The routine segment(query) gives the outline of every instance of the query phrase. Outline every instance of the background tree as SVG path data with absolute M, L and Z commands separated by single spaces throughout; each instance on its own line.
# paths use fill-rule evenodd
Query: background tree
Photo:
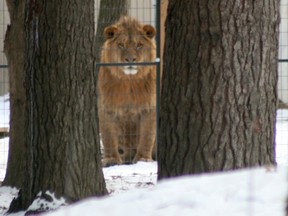
M 104 35 L 104 29 L 108 26 L 118 21 L 121 16 L 128 15 L 128 10 L 130 7 L 130 0 L 100 0 L 100 5 L 99 14 L 97 22 L 97 30 L 96 37 L 95 50 L 97 50 L 96 55 L 96 62 L 100 62 L 100 51 L 103 44 L 105 40 Z
M 161 9 L 160 29 L 160 47 L 161 59 L 163 59 L 164 50 L 165 38 L 165 23 L 167 14 L 168 0 L 161 0 Z M 163 67 L 163 61 L 161 61 L 160 64 L 161 71 L 161 75 L 162 75 Z
M 8 61 L 9 69 L 9 80 L 10 102 L 10 126 L 9 137 L 10 135 L 9 144 L 9 157 L 6 174 L 3 185 L 8 185 L 20 188 L 22 187 L 23 176 L 26 169 L 25 166 L 25 161 L 26 151 L 23 139 L 25 133 L 24 126 L 24 122 L 25 104 L 26 98 L 24 84 L 24 54 L 25 47 L 24 34 L 24 18 L 25 14 L 24 9 L 25 5 L 25 1 L 17 0 L 6 0 L 10 17 L 10 24 L 7 28 L 4 45 L 4 51 Z
M 25 165 L 26 165 L 20 196 L 12 202 L 10 212 L 25 209 L 31 204 L 37 193 L 49 190 L 59 196 L 63 196 L 72 202 L 86 197 L 107 194 L 105 183 L 101 167 L 100 144 L 98 132 L 95 64 L 94 59 L 94 50 L 90 48 L 94 46 L 94 2 L 89 0 L 71 0 L 65 1 L 54 0 L 49 1 L 35 0 L 25 2 L 25 19 L 24 27 L 26 48 L 24 52 L 25 62 L 24 72 L 25 84 L 25 92 L 24 123 L 24 133 L 22 139 L 26 149 Z
M 158 156 L 158 171 L 159 179 L 186 174 L 227 170 L 275 163 L 274 137 L 277 96 L 276 98 L 277 68 L 279 9 L 279 0 L 255 1 L 229 1 L 219 0 L 211 1 L 193 0 L 185 1 L 169 0 L 166 24 L 166 37 L 165 41 L 163 85 L 161 103 L 160 126 L 160 138 Z

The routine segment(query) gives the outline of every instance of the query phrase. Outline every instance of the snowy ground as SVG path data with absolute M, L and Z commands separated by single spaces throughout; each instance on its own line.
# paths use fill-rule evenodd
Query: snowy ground
M 288 110 L 279 110 L 277 114 L 276 158 L 279 165 L 277 169 L 264 168 L 250 169 L 232 172 L 200 175 L 180 178 L 161 182 L 156 185 L 157 171 L 157 163 L 138 163 L 134 165 L 129 165 L 115 166 L 103 169 L 104 175 L 106 180 L 107 188 L 110 193 L 108 197 L 100 199 L 96 198 L 84 200 L 74 205 L 62 207 L 58 210 L 47 215 L 55 216 L 104 215 L 123 215 L 127 216 L 134 215 L 163 215 L 168 216 L 177 215 L 212 216 L 210 215 L 233 216 L 267 216 L 284 216 L 285 198 L 288 193 L 287 182 L 288 160 Z M 6 187 L 0 187 L 0 216 L 4 215 L 11 201 L 17 194 L 17 190 Z M 8 138 L 0 139 L 0 181 L 4 178 L 7 158 L 8 146 Z M 5 115 L 1 115 L 1 98 L 0 96 L 0 120 L 6 119 L 9 113 L 6 108 Z M 25 212 L 20 212 L 12 216 L 23 216 Z M 60 200 L 58 204 L 64 202 Z M 55 202 L 50 204 L 57 205 Z
M 210 216 L 214 215 L 229 216 L 241 216 L 245 215 L 250 216 L 283 216 L 285 206 L 284 201 L 287 194 L 287 168 L 282 167 L 275 171 L 270 172 L 262 168 L 263 169 L 244 170 L 235 172 L 214 174 L 208 174 L 191 177 L 183 177 L 176 179 L 159 183 L 155 187 L 144 190 L 134 190 L 115 196 L 102 199 L 93 199 L 87 200 L 69 207 L 65 207 L 48 215 L 55 216 L 65 216 L 94 215 L 104 216 L 121 215 L 130 216 L 141 215 L 145 216 L 150 215 L 163 215 L 168 216 L 179 215 Z
M 0 182 L 4 179 L 6 171 L 6 167 L 8 158 L 8 146 L 9 138 L 3 138 L 5 139 L 0 139 Z
M 9 113 L 10 115 L 9 106 L 9 95 L 7 94 L 3 96 L 0 96 L 0 128 L 8 128 L 9 126 Z M 0 138 L 0 182 L 2 181 L 5 175 L 6 169 L 6 165 L 8 157 L 8 145 L 9 139 L 7 138 L 1 139 L 1 136 Z M 0 203 L 0 210 L 1 208 L 1 201 Z
M 103 216 L 117 216 L 121 215 L 130 216 L 140 215 L 171 216 L 177 215 L 210 216 L 214 215 L 229 216 L 284 216 L 285 200 L 287 193 L 287 167 L 281 166 L 276 170 L 272 169 L 262 168 L 223 173 L 199 175 L 168 180 L 159 183 L 155 186 L 150 188 L 155 182 L 155 177 L 148 185 L 149 189 L 132 189 L 125 193 L 115 195 L 104 198 L 92 198 L 85 200 L 73 205 L 61 207 L 60 209 L 47 214 L 50 216 L 88 216 L 92 215 Z M 131 172 L 127 172 L 127 167 L 118 166 L 120 167 L 109 168 L 109 172 L 119 173 L 122 169 L 129 177 L 123 174 L 121 182 L 115 182 L 110 185 L 115 190 L 120 189 L 125 185 L 131 189 L 131 182 L 135 182 L 134 176 L 130 176 Z M 2 205 L 8 206 L 10 200 L 17 191 L 9 188 L 2 187 L 0 190 L 0 201 Z M 152 171 L 155 175 L 156 167 L 156 163 L 140 163 L 130 167 L 140 175 L 142 169 Z M 16 214 L 11 214 L 14 216 L 24 216 L 24 211 Z M 107 176 L 107 170 L 104 170 Z

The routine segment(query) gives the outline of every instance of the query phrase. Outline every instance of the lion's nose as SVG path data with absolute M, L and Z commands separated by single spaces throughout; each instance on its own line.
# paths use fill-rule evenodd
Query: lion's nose
M 129 63 L 134 63 L 136 60 L 136 58 L 130 57 L 126 58 L 125 57 L 125 61 Z

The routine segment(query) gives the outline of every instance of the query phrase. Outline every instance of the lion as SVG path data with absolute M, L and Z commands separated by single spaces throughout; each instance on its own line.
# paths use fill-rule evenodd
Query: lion
M 139 161 L 153 161 L 152 157 L 155 153 L 156 127 L 156 67 L 152 65 L 137 65 L 116 66 L 101 66 L 99 70 L 98 79 L 98 98 L 99 120 L 100 131 L 104 149 L 103 166 L 135 163 Z M 156 50 L 155 37 L 156 31 L 153 26 L 139 23 L 136 19 L 126 16 L 121 18 L 118 22 L 104 29 L 105 41 L 101 53 L 101 63 L 127 63 L 154 62 L 156 58 Z

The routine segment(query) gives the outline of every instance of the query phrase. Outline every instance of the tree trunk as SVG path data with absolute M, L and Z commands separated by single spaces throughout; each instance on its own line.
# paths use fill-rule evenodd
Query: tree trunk
M 105 40 L 104 35 L 104 29 L 108 26 L 118 21 L 121 16 L 128 15 L 128 10 L 130 7 L 130 0 L 101 0 L 100 3 L 99 16 L 98 14 L 97 24 L 96 41 L 95 45 L 96 55 L 96 62 L 100 62 L 100 55 L 102 46 Z
M 288 197 L 286 200 L 286 216 L 288 216 Z
M 275 123 L 277 99 L 276 95 L 278 42 L 279 8 L 279 0 L 255 1 L 226 1 L 222 0 L 208 1 L 185 1 L 169 0 L 166 24 L 166 35 L 164 61 L 163 85 L 161 103 L 160 126 L 160 139 L 158 155 L 158 169 L 159 179 L 187 174 L 227 170 L 270 164 L 275 164 Z
M 22 187 L 24 173 L 26 169 L 25 166 L 25 157 L 26 155 L 24 137 L 25 132 L 24 129 L 24 114 L 26 97 L 24 83 L 24 52 L 25 48 L 24 33 L 24 15 L 25 1 L 17 0 L 6 0 L 10 16 L 10 24 L 7 29 L 4 45 L 4 51 L 8 60 L 9 70 L 10 105 L 10 129 L 9 134 L 10 138 L 9 143 L 9 157 L 6 175 L 4 180 L 3 185 L 7 185 L 20 188 Z
M 40 191 L 48 191 L 53 192 L 58 196 L 64 196 L 68 201 L 73 202 L 89 196 L 102 195 L 107 193 L 101 166 L 100 146 L 98 125 L 95 68 L 93 44 L 94 40 L 94 2 L 89 0 L 70 0 L 65 1 L 53 0 L 47 1 L 27 0 L 25 11 L 25 32 L 27 48 L 25 54 L 26 103 L 25 118 L 25 134 L 24 139 L 27 150 L 27 156 L 24 185 L 21 190 L 21 194 L 11 205 L 10 211 L 26 209 Z
M 165 36 L 165 24 L 167 13 L 168 1 L 170 0 L 162 0 L 161 3 L 161 10 L 160 29 L 160 38 L 161 36 L 160 43 L 160 49 L 161 56 L 160 68 L 161 74 L 162 76 L 163 68 L 163 56 L 164 52 Z

